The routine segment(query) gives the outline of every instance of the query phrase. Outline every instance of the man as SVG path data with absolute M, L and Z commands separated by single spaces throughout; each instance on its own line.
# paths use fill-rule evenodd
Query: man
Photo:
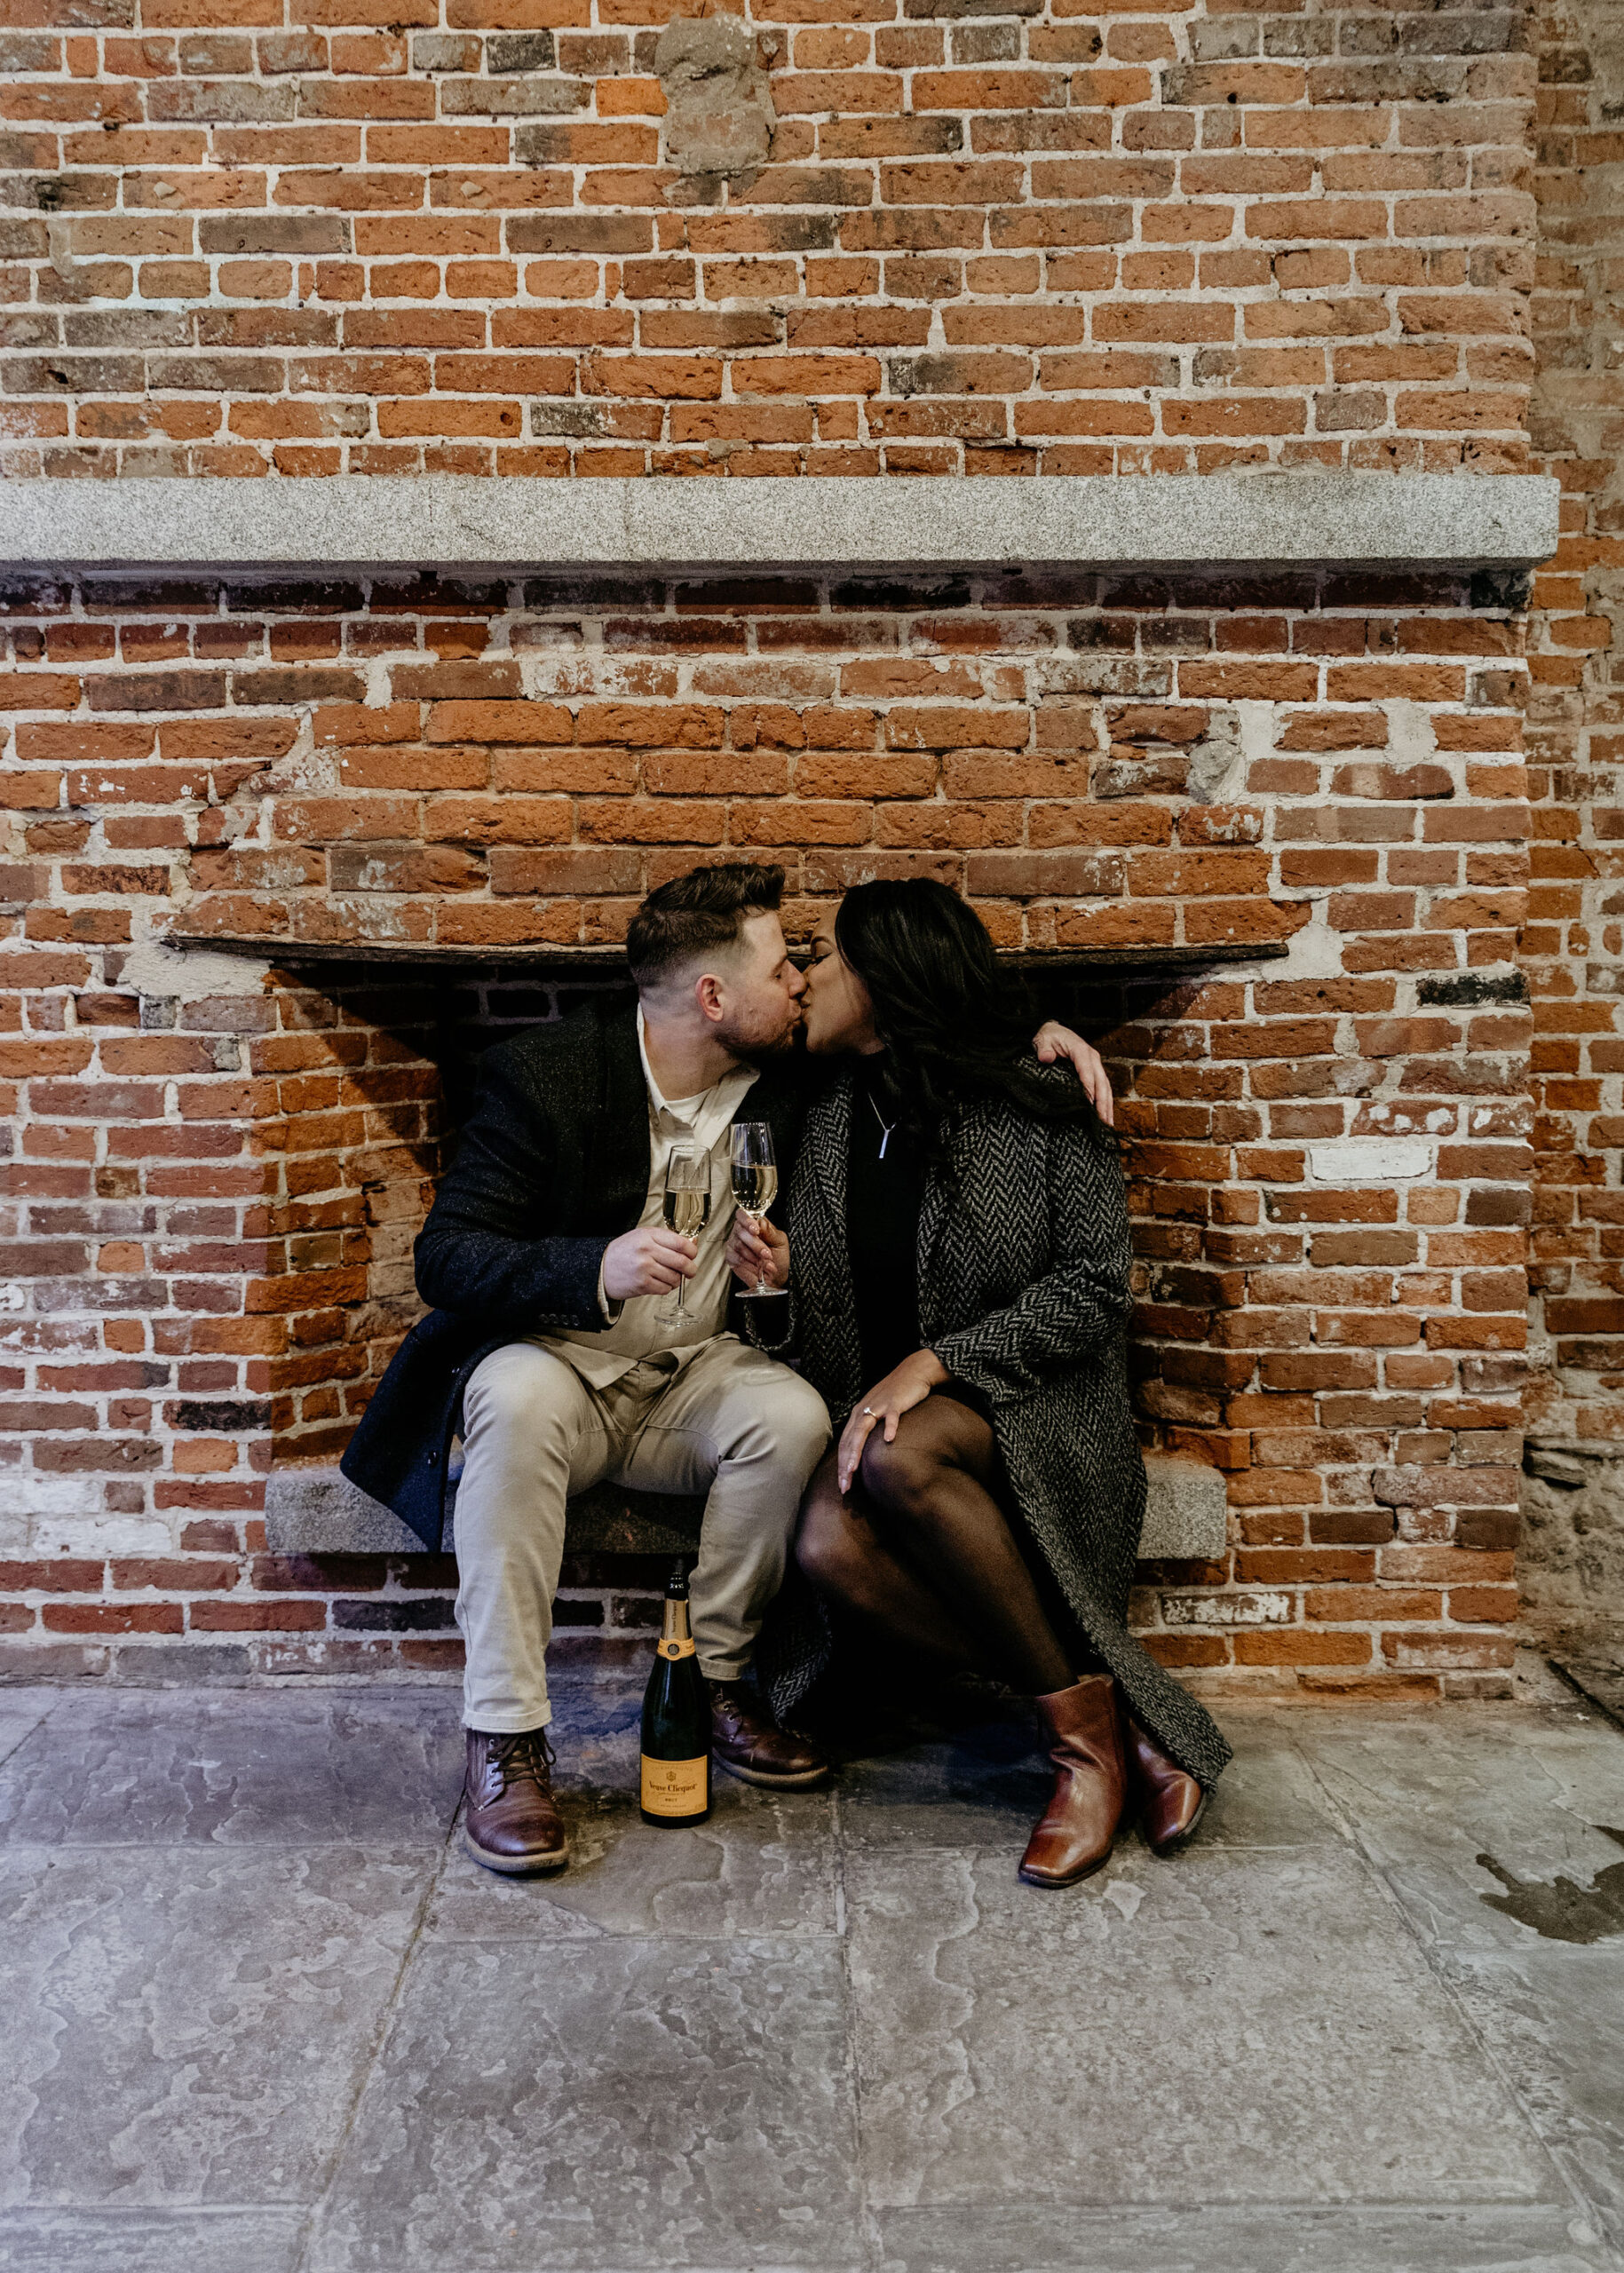
M 563 1551 L 566 1497 L 598 1480 L 706 1494 L 691 1592 L 698 1665 L 710 1689 L 714 1756 L 736 1777 L 784 1789 L 819 1782 L 828 1765 L 803 1738 L 778 1727 L 746 1677 L 761 1621 L 781 1580 L 802 1492 L 829 1438 L 823 1401 L 798 1375 L 729 1333 L 729 1130 L 735 1118 L 767 1122 L 786 1178 L 798 1139 L 805 1070 L 791 1053 L 804 982 L 788 955 L 779 919 L 783 869 L 733 863 L 693 870 L 650 894 L 628 931 L 637 1008 L 599 1004 L 490 1050 L 482 1063 L 477 1104 L 416 1250 L 417 1288 L 435 1310 L 412 1332 L 386 1374 L 344 1460 L 344 1472 L 438 1547 L 447 1462 L 459 1420 L 465 1453 L 456 1509 L 457 1620 L 465 1641 L 465 1843 L 489 1869 L 520 1875 L 561 1867 L 568 1848 L 551 1791 L 545 1656 Z M 678 1143 L 708 1158 L 717 1201 L 698 1239 L 663 1228 L 665 1169 Z M 1063 1048 L 1108 1105 L 1102 1069 L 1083 1043 L 1048 1029 L 1044 1055 Z M 669 1298 L 685 1279 L 685 1318 L 674 1323 Z
M 415 1252 L 418 1290 L 435 1307 L 392 1365 L 345 1460 L 345 1472 L 428 1536 L 459 1404 L 465 1459 L 456 1500 L 457 1620 L 465 1640 L 466 1845 L 487 1868 L 519 1875 L 562 1866 L 568 1847 L 551 1790 L 545 1655 L 563 1552 L 566 1497 L 606 1477 L 636 1488 L 707 1493 L 691 1591 L 698 1664 L 711 1691 L 714 1755 L 735 1776 L 793 1789 L 820 1780 L 827 1765 L 804 1740 L 777 1728 L 745 1680 L 760 1622 L 781 1580 L 802 1490 L 829 1440 L 823 1401 L 794 1373 L 728 1333 L 729 1128 L 741 1116 L 768 1122 L 786 1166 L 799 1130 L 801 1077 L 789 1055 L 804 983 L 787 953 L 778 915 L 783 870 L 736 864 L 697 870 L 658 890 L 638 912 L 627 938 L 638 1009 L 599 1006 L 494 1049 L 484 1059 L 476 1105 Z M 699 1239 L 679 1238 L 661 1223 L 666 1168 L 678 1143 L 709 1156 L 715 1204 Z M 685 1319 L 672 1323 L 669 1300 L 684 1278 Z

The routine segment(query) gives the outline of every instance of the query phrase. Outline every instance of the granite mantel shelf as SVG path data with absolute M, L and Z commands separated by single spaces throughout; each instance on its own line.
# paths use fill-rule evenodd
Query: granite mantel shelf
M 291 941 L 264 937 L 192 933 L 175 929 L 166 935 L 162 944 L 183 950 L 204 950 L 263 960 L 289 970 L 347 964 L 424 973 L 474 970 L 547 974 L 627 975 L 623 949 L 614 946 L 539 944 L 503 947 L 426 942 Z M 1033 975 L 1094 970 L 1139 970 L 1175 973 L 1230 964 L 1282 959 L 1289 953 L 1286 941 L 1222 942 L 1205 945 L 1137 945 L 1004 952 L 1000 959 Z
M 1069 571 L 1352 568 L 1375 572 L 1527 571 L 1556 550 L 1559 481 L 1549 476 L 1264 472 L 1200 476 L 1065 476 L 1015 480 L 804 477 L 791 480 L 623 479 L 529 479 L 452 476 L 16 481 L 0 487 L 0 561 L 13 573 L 223 572 L 278 577 L 432 570 L 466 576 L 583 573 Z

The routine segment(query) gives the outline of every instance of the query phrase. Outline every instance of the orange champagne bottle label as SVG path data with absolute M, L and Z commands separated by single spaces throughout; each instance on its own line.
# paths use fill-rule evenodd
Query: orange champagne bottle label
M 685 1761 L 654 1760 L 644 1754 L 641 1761 L 641 1803 L 643 1810 L 652 1816 L 677 1817 L 703 1814 L 707 1804 L 708 1754 Z
M 657 1655 L 673 1660 L 695 1654 L 696 1644 L 691 1637 L 662 1639 L 657 1645 Z

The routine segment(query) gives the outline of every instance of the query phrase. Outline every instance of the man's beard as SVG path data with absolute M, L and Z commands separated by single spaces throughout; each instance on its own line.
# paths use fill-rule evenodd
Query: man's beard
M 725 1045 L 741 1063 L 759 1067 L 764 1062 L 786 1056 L 804 1047 L 804 1021 L 798 1016 L 790 1026 L 775 1037 L 740 1037 L 729 1034 L 722 1037 Z

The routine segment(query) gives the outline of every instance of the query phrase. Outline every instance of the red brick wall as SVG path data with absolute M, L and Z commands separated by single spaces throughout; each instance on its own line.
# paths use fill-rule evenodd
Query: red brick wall
M 1529 1418 L 1541 1437 L 1593 1441 L 1624 1438 L 1624 1038 L 1618 1020 L 1624 959 L 1618 899 L 1624 620 L 1617 589 L 1624 501 L 1618 464 L 1624 382 L 1616 368 L 1618 280 L 1624 221 L 1616 180 L 1620 71 L 1611 16 L 1566 0 L 1540 9 L 1535 27 L 1541 77 L 1537 172 L 1544 240 L 1532 313 L 1541 362 L 1533 439 L 1540 465 L 1563 479 L 1562 545 L 1534 586 L 1529 716 L 1534 875 L 1523 950 L 1535 998 L 1536 1208 L 1533 1278 L 1538 1366 Z
M 1512 12 L 1491 7 L 1136 6 L 1015 0 L 995 16 L 978 0 L 763 0 L 749 18 L 777 123 L 764 162 L 725 181 L 675 165 L 654 52 L 668 0 L 13 0 L 0 53 L 0 473 L 72 476 L 452 471 L 479 474 L 1137 472 L 1253 465 L 1514 470 L 1524 464 L 1533 208 L 1525 180 L 1533 67 Z
M 1039 590 L 1001 580 L 904 588 L 348 593 L 51 590 L 12 595 L 6 788 L 12 831 L 0 1070 L 17 1148 L 4 1172 L 5 1266 L 17 1292 L 1 1345 L 0 1663 L 15 1674 L 330 1671 L 445 1664 L 445 1570 L 425 1558 L 321 1566 L 265 1557 L 257 1518 L 270 1458 L 331 1453 L 412 1309 L 406 1255 L 432 1170 L 440 1018 L 423 982 L 316 984 L 152 945 L 166 926 L 371 940 L 587 942 L 617 937 L 643 889 L 707 853 L 741 851 L 789 865 L 791 927 L 859 875 L 923 868 L 962 887 L 1007 944 L 1288 941 L 1289 955 L 1099 1006 L 1123 1100 L 1143 1272 L 1137 1356 L 1146 1431 L 1229 1478 L 1232 1545 L 1215 1565 L 1147 1572 L 1137 1617 L 1162 1655 L 1216 1686 L 1469 1690 L 1507 1679 L 1524 1273 L 1526 1020 L 1511 959 L 1525 884 L 1520 622 L 1490 591 L 1316 582 L 1169 591 L 1144 580 Z M 574 1618 L 636 1625 L 626 1576 L 576 1572 Z M 1349 1138 L 1420 1146 L 1422 1172 L 1312 1148 Z
M 855 875 L 923 866 L 963 888 L 1008 946 L 1290 944 L 1288 959 L 1084 999 L 1123 1089 L 1144 1274 L 1137 1355 L 1145 1433 L 1226 1474 L 1233 1523 L 1222 1564 L 1146 1574 L 1137 1614 L 1159 1651 L 1215 1686 L 1493 1687 L 1508 1668 L 1527 1169 L 1526 1019 L 1514 961 L 1530 835 L 1519 744 L 1525 628 L 1512 586 L 1311 584 L 829 587 L 60 588 L 9 595 L 0 781 L 0 1090 L 15 1115 L 0 1168 L 0 1669 L 145 1675 L 445 1667 L 447 1572 L 425 1557 L 315 1565 L 266 1557 L 257 1522 L 271 1458 L 331 1456 L 413 1309 L 408 1249 L 435 1170 L 450 997 L 408 971 L 313 976 L 162 948 L 166 928 L 432 946 L 612 942 L 652 881 L 721 849 L 787 859 L 796 925 Z M 1533 49 L 1544 64 L 1539 457 L 1564 472 L 1569 534 L 1533 620 L 1537 893 L 1527 945 L 1539 1007 L 1541 1323 L 1565 1339 L 1539 1406 L 1609 1431 L 1620 1101 L 1612 1094 L 1609 435 L 1604 251 L 1580 168 L 1610 152 L 1585 0 L 1545 0 L 1534 23 L 1492 7 L 1090 7 L 1066 0 L 797 0 L 753 10 L 748 79 L 772 139 L 731 178 L 681 171 L 685 131 L 660 80 L 664 0 L 15 0 L 0 47 L 0 475 L 1186 473 L 1251 466 L 1508 471 L 1528 464 Z M 1386 1138 L 1429 1147 L 1425 1175 L 1332 1174 L 1315 1145 Z M 634 1629 L 636 1572 L 574 1571 L 572 1619 Z

